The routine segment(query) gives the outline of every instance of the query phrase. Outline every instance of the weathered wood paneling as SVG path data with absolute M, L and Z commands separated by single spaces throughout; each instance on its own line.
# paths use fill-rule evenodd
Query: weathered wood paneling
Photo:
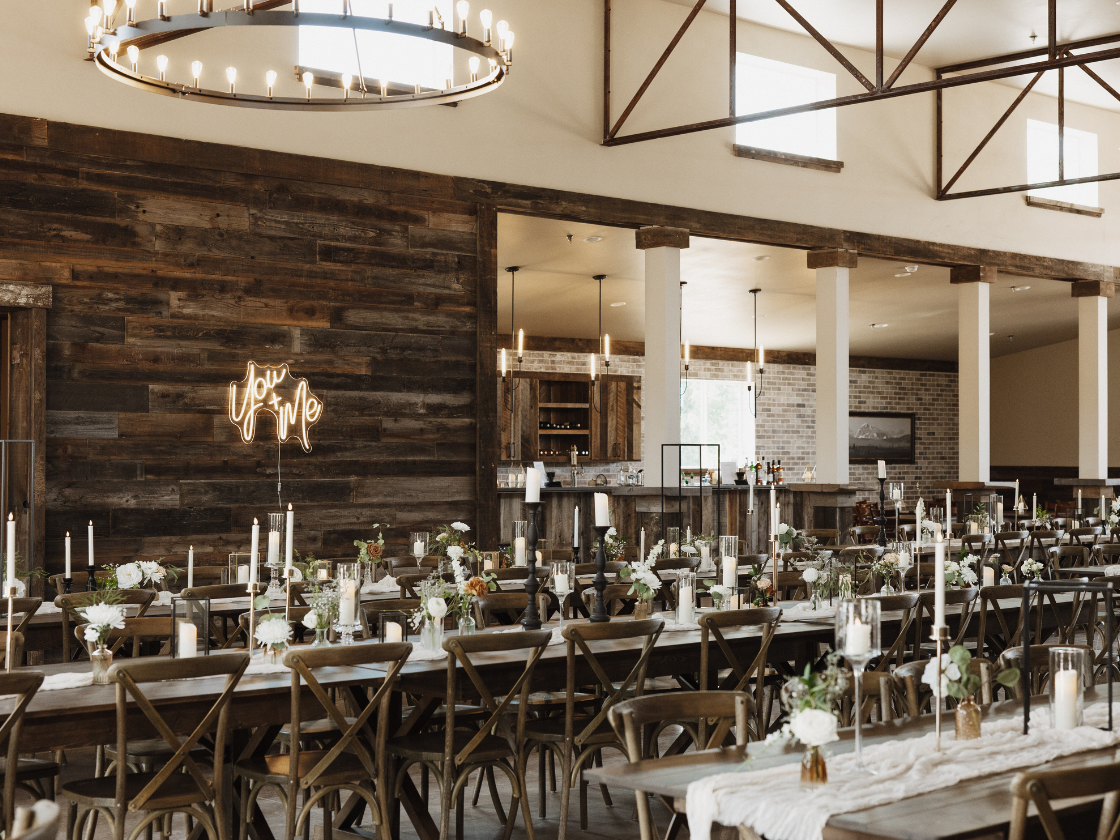
M 46 425 L 46 480 L 39 490 L 46 507 L 46 563 L 60 569 L 64 533 L 69 530 L 82 557 L 87 522 L 94 521 L 99 562 L 160 557 L 181 565 L 192 543 L 199 563 L 225 563 L 228 552 L 248 550 L 250 522 L 277 508 L 275 422 L 262 413 L 256 443 L 245 445 L 227 416 L 227 383 L 243 378 L 247 362 L 289 365 L 326 402 L 325 418 L 311 430 L 312 453 L 284 444 L 280 463 L 283 501 L 295 504 L 299 552 L 346 556 L 374 522 L 394 524 L 385 537 L 402 551 L 409 530 L 461 519 L 487 544 L 498 538 L 478 526 L 479 488 L 493 488 L 493 469 L 476 470 L 480 423 L 493 409 L 474 397 L 478 379 L 493 376 L 494 284 L 479 280 L 479 266 L 492 263 L 494 215 L 490 210 L 481 247 L 477 203 L 455 199 L 455 180 L 340 163 L 272 166 L 273 154 L 261 153 L 246 167 L 242 150 L 185 142 L 171 158 L 161 154 L 165 140 L 6 117 L 0 131 L 0 288 L 27 296 L 26 305 L 53 305 L 45 311 L 46 395 L 38 414 Z M 489 334 L 480 353 L 479 332 Z

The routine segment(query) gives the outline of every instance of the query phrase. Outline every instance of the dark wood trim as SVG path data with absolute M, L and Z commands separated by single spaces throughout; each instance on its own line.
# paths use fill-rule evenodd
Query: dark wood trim
M 858 268 L 858 254 L 852 251 L 831 249 L 820 249 L 818 250 L 810 250 L 807 254 L 807 268 L 812 269 L 835 267 Z
M 966 264 L 989 265 L 1004 273 L 1051 279 L 1114 279 L 1113 266 L 1027 254 L 940 243 L 541 188 L 328 159 L 41 120 L 5 114 L 0 117 L 0 142 L 19 143 L 87 156 L 100 156 L 176 166 L 188 163 L 200 168 L 369 188 L 462 202 L 490 204 L 500 211 L 635 228 L 651 225 L 680 227 L 697 236 L 798 248 L 844 248 L 866 256 L 948 266 Z
M 477 342 L 476 438 L 478 535 L 480 550 L 497 550 L 500 526 L 500 511 L 497 492 L 497 464 L 499 459 L 500 433 L 497 403 L 491 397 L 497 375 L 497 214 L 492 206 L 479 205 L 477 216 L 478 237 Z
M 1115 283 L 1106 281 L 1076 281 L 1071 284 L 1071 296 L 1076 298 L 1083 297 L 1099 297 L 1112 298 L 1115 294 Z
M 737 144 L 732 144 L 733 154 L 738 157 L 766 162 L 786 165 L 838 174 L 840 173 L 844 165 L 842 161 L 784 152 L 756 147 Z
M 1038 208 L 1099 218 L 1104 215 L 1104 208 L 1094 207 L 1044 198 L 1030 195 L 1025 195 L 1024 199 L 1027 206 Z
M 976 265 L 952 266 L 950 273 L 950 284 L 957 284 L 982 283 L 993 284 L 997 281 L 997 270 L 990 266 Z
M 849 368 L 857 369 L 899 370 L 955 373 L 959 370 L 956 361 L 849 356 Z M 598 339 L 526 336 L 525 347 L 528 351 L 565 353 L 599 353 Z M 690 349 L 691 359 L 696 360 L 738 362 L 755 362 L 755 351 L 751 349 L 716 347 L 693 345 Z M 769 350 L 766 356 L 767 363 L 801 366 L 815 366 L 815 353 L 810 352 Z M 612 355 L 644 357 L 644 343 L 612 340 Z M 511 346 L 509 333 L 497 336 L 497 346 Z
M 669 247 L 681 249 L 687 249 L 689 245 L 689 231 L 685 229 L 658 226 L 640 228 L 635 234 L 635 246 L 639 251 L 661 247 Z

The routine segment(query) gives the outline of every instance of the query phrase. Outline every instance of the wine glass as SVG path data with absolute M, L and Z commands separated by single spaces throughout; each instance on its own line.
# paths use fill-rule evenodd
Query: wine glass
M 550 563 L 551 568 L 550 575 L 550 588 L 557 598 L 560 606 L 560 625 L 562 629 L 567 605 L 566 600 L 573 590 L 575 571 L 575 564 L 570 561 L 554 561 Z

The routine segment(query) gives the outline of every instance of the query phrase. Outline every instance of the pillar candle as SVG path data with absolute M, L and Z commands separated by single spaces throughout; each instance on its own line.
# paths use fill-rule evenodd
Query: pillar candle
M 483 565 L 484 570 L 493 570 L 494 566 L 494 561 L 489 557 L 485 557 Z
M 259 544 L 259 525 L 258 520 L 254 518 L 251 535 L 251 545 L 249 569 L 249 582 L 251 586 L 255 585 L 258 579 L 257 570 L 257 563 Z
M 1079 487 L 1077 491 L 1077 510 L 1079 514 L 1082 509 L 1082 489 Z
M 559 594 L 570 592 L 569 577 L 567 573 L 557 572 L 554 577 L 554 591 Z
M 692 528 L 688 527 L 686 529 L 686 542 L 691 543 L 692 540 L 691 529 Z
M 710 546 L 705 543 L 700 545 L 700 557 L 702 562 L 701 565 L 706 567 L 710 558 Z
M 522 567 L 526 565 L 526 546 L 524 537 L 517 537 L 514 539 L 515 559 L 515 566 Z
M 237 570 L 237 584 L 249 584 L 249 575 L 250 571 L 248 566 L 244 565 L 238 565 Z
M 403 628 L 398 622 L 390 622 L 385 625 L 385 642 L 400 642 L 403 638 Z
M 294 524 L 294 512 L 291 504 L 289 503 L 286 518 L 285 558 L 286 579 L 290 574 L 290 570 L 293 565 L 293 546 Z
M 197 627 L 192 623 L 188 621 L 179 621 L 177 629 L 178 633 L 177 638 L 177 654 L 179 659 L 194 658 L 197 656 Z
M 1079 684 L 1079 676 L 1076 670 L 1060 670 L 1053 675 L 1054 683 L 1054 728 L 1059 729 L 1073 729 L 1077 727 L 1077 702 L 1080 689 Z
M 945 554 L 945 545 L 939 534 L 935 544 L 935 612 L 934 627 L 941 627 L 946 626 L 945 619 L 945 570 L 944 566 Z
M 985 587 L 994 586 L 996 581 L 995 576 L 995 570 L 989 566 L 985 566 L 983 569 L 983 578 L 982 585 Z
M 413 555 L 418 558 L 423 558 L 425 551 L 425 546 L 423 540 L 417 540 L 413 545 Z
M 858 617 L 847 625 L 845 637 L 845 654 L 851 656 L 864 656 L 870 652 L 871 634 L 871 626 L 860 621 Z
M 194 584 L 193 580 L 194 566 L 193 545 L 189 546 L 188 558 L 187 581 L 187 588 L 193 588 Z
M 88 566 L 92 576 L 95 563 L 94 560 L 94 537 L 92 520 L 90 520 L 88 526 L 88 535 L 87 539 L 88 543 Z
M 352 627 L 355 622 L 356 608 L 356 581 L 350 580 L 342 580 L 340 584 L 339 617 L 339 623 L 343 628 Z
M 694 622 L 694 590 L 692 586 L 681 587 L 678 593 L 678 622 L 682 624 L 690 624 Z
M 573 547 L 578 547 L 580 544 L 579 534 L 580 536 L 579 523 L 579 508 L 577 505 L 574 509 L 573 542 L 572 543 Z
M 1004 510 L 1004 503 L 1001 498 L 997 503 L 997 513 L 995 527 L 997 531 L 1002 531 L 1005 513 Z
M 269 531 L 268 535 L 267 556 L 267 565 L 272 566 L 278 565 L 279 559 L 279 532 Z
M 534 468 L 530 468 L 526 470 L 525 489 L 526 487 L 525 502 L 528 504 L 540 502 L 540 472 Z
M 7 544 L 6 548 L 7 580 L 9 585 L 12 585 L 16 579 L 15 550 L 15 528 L 14 515 L 10 512 L 7 524 L 6 538 Z
M 885 460 L 878 460 L 877 464 L 878 466 L 878 479 L 886 479 L 886 467 Z
M 1020 489 L 1019 485 L 1019 481 L 1017 478 L 1015 481 L 1015 493 L 1014 502 L 1017 511 L 1020 510 L 1019 504 L 1020 500 L 1020 496 L 1019 493 Z
M 723 585 L 732 588 L 736 587 L 738 582 L 738 562 L 736 557 L 728 557 L 726 556 L 722 558 L 722 571 Z
M 610 527 L 609 515 L 608 498 L 606 494 L 602 493 L 594 493 L 595 517 L 595 525 L 598 527 Z
M 71 566 L 71 540 L 70 533 L 66 531 L 65 542 L 65 578 L 68 579 L 72 577 Z

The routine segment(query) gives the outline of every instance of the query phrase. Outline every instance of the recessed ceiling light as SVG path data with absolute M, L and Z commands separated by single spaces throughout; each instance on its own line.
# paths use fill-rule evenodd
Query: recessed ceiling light
M 593 243 L 602 241 L 603 237 L 601 236 L 589 236 L 582 239 L 586 243 Z
M 896 273 L 894 276 L 897 278 L 905 278 L 910 276 L 910 274 L 905 272 L 901 272 L 903 273 Z
M 920 266 L 914 265 L 907 265 L 902 267 L 903 271 L 904 272 L 893 275 L 896 277 L 908 277 L 917 272 L 919 267 Z
M 995 332 L 991 332 L 989 333 L 990 337 L 995 335 Z M 1120 2 L 1120 0 L 1117 1 Z
M 612 307 L 621 307 L 626 305 L 626 301 L 620 301 L 618 302 L 614 302 L 609 305 Z
M 752 258 L 756 261 L 765 261 L 771 258 L 769 255 L 759 255 Z M 1117 1 L 1120 2 L 1120 0 Z
M 1010 288 L 1014 292 L 1019 292 L 1028 290 L 1032 287 L 1029 285 L 1021 285 L 1017 286 L 1014 286 Z
M 873 323 L 869 326 L 874 329 L 879 329 L 886 328 L 890 325 L 886 323 Z

